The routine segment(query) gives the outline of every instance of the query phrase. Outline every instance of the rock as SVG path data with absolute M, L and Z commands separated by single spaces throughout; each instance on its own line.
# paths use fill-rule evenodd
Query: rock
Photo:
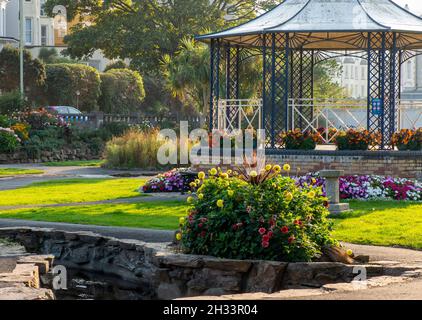
M 51 290 L 47 289 L 36 289 L 24 286 L 20 287 L 13 286 L 13 287 L 0 288 L 0 300 L 54 300 L 54 294 Z
M 346 264 L 351 264 L 355 263 L 354 259 L 347 255 L 346 251 L 344 249 L 334 246 L 327 246 L 322 248 L 323 253 L 333 262 L 338 262 Z
M 163 283 L 161 284 L 160 284 L 157 290 L 157 298 L 161 300 L 170 300 L 175 299 L 182 296 L 182 293 L 180 289 L 176 284 Z
M 249 274 L 246 283 L 246 292 L 254 292 L 273 293 L 281 288 L 281 282 L 288 263 L 274 262 L 265 261 L 261 261 L 254 264 Z
M 236 260 L 222 259 L 211 257 L 205 257 L 203 260 L 204 264 L 203 266 L 207 268 L 213 269 L 224 270 L 230 270 L 244 273 L 248 272 L 251 267 L 252 263 L 251 261 Z
M 191 255 L 187 255 L 179 254 L 181 255 L 173 254 L 160 254 L 155 257 L 156 261 L 157 262 L 162 266 L 175 266 L 180 267 L 197 268 L 201 268 L 204 264 L 202 257 Z
M 361 255 L 354 257 L 354 260 L 360 263 L 369 263 L 370 259 L 371 258 L 367 255 Z
M 204 292 L 203 293 L 204 296 L 221 296 L 233 293 L 231 292 L 229 292 L 221 288 L 212 288 L 210 289 L 209 289 Z
M 202 268 L 204 269 L 196 270 L 193 274 L 193 279 L 187 282 L 187 287 L 191 290 L 199 292 L 203 292 L 211 288 L 220 288 L 232 292 L 237 292 L 241 291 L 241 285 L 242 277 L 240 273 L 229 271 L 215 270 L 217 269 Z
M 78 248 L 71 250 L 70 255 L 66 257 L 67 260 L 71 260 L 73 263 L 80 264 L 84 264 L 89 262 L 90 261 L 90 257 L 89 248 L 87 247 L 81 247 L 79 248 Z

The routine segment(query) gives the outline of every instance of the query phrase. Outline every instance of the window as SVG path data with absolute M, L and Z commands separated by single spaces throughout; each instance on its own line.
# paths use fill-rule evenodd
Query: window
M 45 4 L 46 0 L 40 0 L 40 16 L 46 16 L 45 8 Z
M 47 30 L 47 26 L 45 25 L 41 25 L 41 44 L 42 46 L 46 46 L 47 45 L 48 37 Z
M 359 75 L 358 68 L 359 67 L 355 66 L 355 74 L 356 80 L 359 80 Z
M 354 79 L 354 69 L 352 65 L 351 68 L 351 79 Z
M 346 65 L 345 68 L 345 79 L 349 79 L 349 66 Z
M 0 15 L 1 15 L 0 24 L 1 22 L 0 29 L 0 36 L 4 36 L 6 33 L 6 23 L 5 8 L 2 8 Z
M 361 70 L 361 76 L 362 80 L 366 79 L 365 68 L 366 67 L 362 67 Z
M 33 23 L 31 18 L 25 18 L 25 41 L 27 45 L 31 45 L 33 42 Z

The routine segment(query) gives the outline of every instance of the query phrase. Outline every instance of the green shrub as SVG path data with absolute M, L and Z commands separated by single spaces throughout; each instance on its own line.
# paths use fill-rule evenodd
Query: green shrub
M 108 113 L 129 114 L 133 112 L 140 111 L 140 107 L 145 95 L 144 87 L 142 78 L 138 72 L 127 69 L 113 69 L 101 74 L 101 95 L 98 102 L 101 111 Z
M 42 102 L 46 75 L 45 68 L 42 62 L 37 59 L 33 59 L 31 54 L 28 50 L 24 50 L 24 73 L 25 93 L 29 100 Z M 20 81 L 19 73 L 20 59 L 19 50 L 10 46 L 5 46 L 0 53 L 0 91 L 5 92 L 14 92 L 18 90 Z
M 113 69 L 128 69 L 128 65 L 123 61 L 121 60 L 117 60 L 119 61 L 112 62 L 107 65 L 104 71 L 105 72 L 106 72 Z
M 29 125 L 31 130 L 42 130 L 50 127 L 61 126 L 65 125 L 56 115 L 50 114 L 47 110 L 43 109 L 37 110 L 31 110 L 23 112 L 18 115 L 19 120 Z
M 50 105 L 61 105 L 78 106 L 80 110 L 88 112 L 98 109 L 97 103 L 100 93 L 100 75 L 96 69 L 82 64 L 52 64 L 46 66 L 47 76 L 46 86 L 47 88 L 47 99 Z M 78 98 L 77 91 L 81 94 Z
M 11 126 L 12 122 L 10 118 L 8 116 L 4 115 L 0 115 L 0 127 L 3 128 L 9 128 Z
M 338 244 L 330 236 L 331 225 L 328 220 L 327 199 L 323 196 L 321 188 L 310 186 L 299 188 L 293 179 L 279 175 L 281 168 L 277 166 L 273 167 L 269 166 L 263 173 L 259 174 L 255 172 L 240 175 L 218 174 L 216 169 L 210 170 L 211 178 L 198 182 L 197 196 L 188 198 L 188 203 L 192 204 L 188 217 L 182 220 L 182 233 L 181 242 L 182 246 L 187 253 L 234 259 L 257 259 L 283 261 L 310 261 L 320 256 L 323 247 Z
M 5 128 L 0 128 L 0 153 L 12 153 L 18 149 L 20 145 L 20 141 L 16 134 L 15 134 L 13 130 Z
M 25 109 L 25 102 L 18 91 L 14 91 L 12 92 L 7 92 L 1 95 L 0 98 L 0 113 L 3 114 L 9 114 L 9 115 L 15 112 L 21 111 Z
M 131 129 L 122 136 L 120 137 L 115 137 L 106 144 L 104 156 L 105 158 L 105 166 L 115 168 L 156 168 L 160 166 L 157 160 L 157 154 L 160 147 L 162 145 L 158 138 L 159 132 L 156 130 L 141 131 L 137 129 Z
M 117 136 L 121 136 L 127 131 L 130 129 L 130 125 L 126 123 L 122 122 L 110 122 L 108 123 L 103 123 L 99 129 L 98 130 L 98 136 L 100 136 L 104 141 L 108 141 Z

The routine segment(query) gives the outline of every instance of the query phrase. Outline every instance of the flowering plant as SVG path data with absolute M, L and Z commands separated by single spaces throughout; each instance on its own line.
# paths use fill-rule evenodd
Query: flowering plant
M 21 141 L 25 141 L 29 139 L 29 127 L 27 124 L 23 123 L 15 123 L 15 124 L 11 126 L 11 128 L 20 139 Z
M 403 129 L 399 132 L 395 133 L 392 138 L 392 142 L 399 150 L 404 151 L 410 150 L 414 151 L 418 151 L 422 150 L 422 128 L 416 129 L 418 130 Z
M 8 128 L 4 128 L 0 127 L 0 153 L 11 153 L 15 151 L 19 146 L 21 141 L 19 137 L 18 137 L 12 129 Z
M 408 179 L 366 175 L 356 176 L 346 176 L 340 178 L 340 195 L 341 199 L 355 199 L 360 200 L 381 199 L 417 201 L 422 201 L 422 183 Z M 310 185 L 321 187 L 325 195 L 324 185 L 326 181 L 322 178 L 317 173 L 295 178 L 299 187 Z
M 142 192 L 147 193 L 172 192 L 185 192 L 191 190 L 190 183 L 196 179 L 196 176 L 188 169 L 174 169 L 158 176 L 148 181 L 141 189 Z
M 50 113 L 45 109 L 42 108 L 38 110 L 31 110 L 18 114 L 17 117 L 18 120 L 29 125 L 30 129 L 35 130 L 41 130 L 51 126 L 64 127 L 68 125 L 59 117 Z
M 335 140 L 339 150 L 368 150 L 369 146 L 374 146 L 380 143 L 381 138 L 379 134 L 372 133 L 367 130 L 362 130 L 350 129 L 347 131 L 343 131 L 338 133 Z
M 242 178 L 240 174 L 211 169 L 208 179 L 203 172 L 198 175 L 200 183 L 196 185 L 196 196 L 188 197 L 188 203 L 192 206 L 189 210 L 187 217 L 182 220 L 179 238 L 183 249 L 189 253 L 236 259 L 259 259 L 285 261 L 310 261 L 320 256 L 323 246 L 337 244 L 330 236 L 331 225 L 326 218 L 328 214 L 327 208 L 328 204 L 327 199 L 323 196 L 321 188 L 311 186 L 299 188 L 293 178 L 281 176 L 281 167 L 268 165 L 262 173 L 252 172 Z
M 291 150 L 312 150 L 316 148 L 317 143 L 321 143 L 321 137 L 319 133 L 315 133 L 310 131 L 304 132 L 299 129 L 294 129 L 296 130 L 291 130 L 280 134 L 280 140 L 281 144 L 285 146 L 286 149 Z

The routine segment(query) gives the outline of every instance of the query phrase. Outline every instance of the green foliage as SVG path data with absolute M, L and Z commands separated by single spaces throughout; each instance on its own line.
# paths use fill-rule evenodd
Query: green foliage
M 12 153 L 18 149 L 20 145 L 20 142 L 17 136 L 17 135 L 14 134 L 13 130 L 2 128 L 0 128 L 0 154 L 3 153 Z
M 10 118 L 8 116 L 4 115 L 0 115 L 0 127 L 5 128 L 9 128 L 11 126 L 12 122 Z
M 40 49 L 38 56 L 39 59 L 46 64 L 65 63 L 77 63 L 77 62 L 68 58 L 60 56 L 56 48 L 48 48 L 44 47 Z
M 108 122 L 110 123 L 106 123 L 102 124 L 98 131 L 99 136 L 105 141 L 109 141 L 110 140 L 114 137 L 122 136 L 124 133 L 130 129 L 130 125 L 126 123 L 122 122 Z
M 346 97 L 345 89 L 338 84 L 332 81 L 333 77 L 338 77 L 342 72 L 342 66 L 334 60 L 328 60 L 317 64 L 314 68 L 314 97 L 322 99 L 332 98 L 337 99 L 342 99 Z
M 207 29 L 216 30 L 236 25 L 255 16 L 256 10 L 261 8 L 256 0 L 246 0 L 242 1 L 232 0 L 213 1 L 205 0 L 184 0 L 174 1 L 168 0 L 160 1 L 156 0 L 144 1 L 113 0 L 109 1 L 85 0 L 81 1 L 63 0 L 47 0 L 47 11 L 51 12 L 55 5 L 64 5 L 67 9 L 69 20 L 78 15 L 88 15 L 92 22 L 87 26 L 83 21 L 76 25 L 65 39 L 69 47 L 67 51 L 70 56 L 80 58 L 91 55 L 97 49 L 101 49 L 108 58 L 124 59 L 129 58 L 132 66 L 144 73 L 157 73 L 160 60 L 164 54 L 174 54 L 177 50 L 180 41 L 183 37 L 196 35 Z M 230 14 L 230 18 L 226 19 L 228 13 Z
M 94 68 L 85 65 L 77 64 L 52 64 L 46 66 L 47 74 L 47 79 L 46 83 L 47 87 L 47 99 L 50 105 L 61 105 L 78 106 L 80 110 L 88 112 L 98 109 L 97 103 L 100 93 L 100 84 L 101 82 L 99 72 Z M 78 90 L 80 94 L 78 99 L 77 92 Z
M 113 69 L 101 74 L 101 94 L 98 103 L 102 112 L 109 113 L 128 114 L 140 110 L 140 106 L 145 96 L 145 93 L 142 78 L 138 72 L 127 69 Z
M 250 183 L 236 177 L 214 176 L 204 180 L 198 191 L 197 198 L 188 198 L 188 202 L 192 203 L 192 207 L 182 226 L 182 246 L 188 253 L 214 256 L 222 258 L 243 259 L 256 259 L 286 261 L 310 261 L 319 256 L 323 246 L 332 245 L 336 243 L 330 236 L 330 224 L 326 218 L 328 214 L 326 198 L 322 196 L 322 189 L 310 186 L 300 190 L 293 179 L 266 172 L 261 175 L 270 175 L 268 179 L 255 178 L 252 171 Z
M 0 53 L 0 91 L 5 92 L 16 92 L 19 88 L 20 79 L 19 75 L 20 65 L 19 50 L 10 46 L 5 46 Z M 24 54 L 24 73 L 25 95 L 32 101 L 38 101 L 43 91 L 46 77 L 45 68 L 41 61 L 37 59 L 33 59 L 31 53 L 25 49 Z M 19 106 L 22 104 L 15 101 L 12 106 L 17 104 Z
M 105 72 L 106 72 L 113 69 L 128 69 L 128 65 L 123 61 L 121 60 L 117 60 L 117 61 L 109 63 L 106 67 L 104 71 Z
M 381 143 L 381 137 L 379 133 L 372 133 L 367 130 L 359 129 L 361 130 L 350 129 L 348 130 L 339 132 L 335 139 L 336 144 L 339 150 L 364 150 L 362 151 L 368 150 L 369 146 L 375 146 Z
M 9 115 L 15 112 L 24 110 L 25 108 L 25 102 L 21 95 L 18 91 L 13 91 L 11 92 L 6 92 L 1 95 L 0 96 L 0 114 L 9 114 Z

